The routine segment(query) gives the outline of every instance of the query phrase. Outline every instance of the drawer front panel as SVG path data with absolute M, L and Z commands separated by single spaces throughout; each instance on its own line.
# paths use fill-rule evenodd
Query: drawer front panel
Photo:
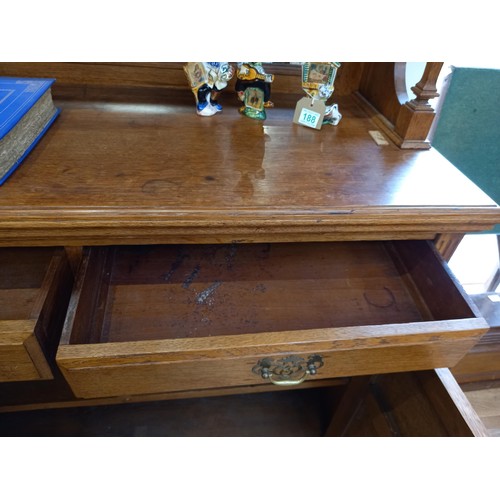
M 98 360 L 70 362 L 59 360 L 59 365 L 72 389 L 77 397 L 90 398 L 121 396 L 215 388 L 268 384 L 273 383 L 268 379 L 264 379 L 255 368 L 263 360 L 268 359 L 277 362 L 290 356 L 290 353 L 273 353 L 255 357 L 224 359 L 200 359 L 196 361 L 145 362 L 112 364 L 104 360 L 100 365 Z M 317 369 L 317 374 L 304 376 L 304 380 L 344 377 L 378 373 L 388 373 L 428 369 L 429 366 L 448 366 L 456 364 L 466 350 L 472 346 L 473 342 L 468 340 L 460 342 L 454 341 L 431 344 L 399 346 L 369 349 L 308 352 L 296 352 L 292 354 L 306 362 L 310 356 L 320 355 L 324 364 Z M 298 371 L 290 377 L 292 381 L 299 379 L 305 373 Z
M 36 380 L 40 378 L 40 374 L 33 364 L 33 361 L 24 347 L 23 344 L 18 345 L 4 346 L 0 347 L 0 382 L 7 382 L 29 380 Z
M 33 332 L 36 330 L 36 320 L 9 320 L 0 322 L 0 382 L 26 381 L 52 378 L 52 373 L 41 347 L 38 339 Z
M 37 249 L 29 248 L 0 249 L 0 382 L 27 381 L 52 379 L 55 355 L 70 295 L 73 278 L 63 249 L 47 248 Z

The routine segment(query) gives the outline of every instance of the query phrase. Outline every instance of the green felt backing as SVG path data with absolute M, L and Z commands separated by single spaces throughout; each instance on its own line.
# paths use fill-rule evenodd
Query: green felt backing
M 441 104 L 440 116 L 435 129 L 432 146 L 442 154 L 493 199 L 500 205 L 500 70 L 477 68 L 458 68 L 453 69 L 447 91 Z M 500 224 L 488 232 L 500 233 Z

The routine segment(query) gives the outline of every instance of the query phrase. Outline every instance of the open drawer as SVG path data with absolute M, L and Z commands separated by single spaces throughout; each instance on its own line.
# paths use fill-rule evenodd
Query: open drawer
M 90 247 L 85 250 L 80 272 L 70 303 L 57 356 L 57 363 L 77 397 L 92 398 L 170 392 L 276 383 L 283 385 L 298 384 L 304 380 L 420 370 L 455 365 L 488 329 L 487 325 L 450 273 L 431 243 L 425 241 L 364 242 Z
M 52 370 L 69 299 L 73 280 L 64 249 L 60 248 L 1 248 L 0 253 L 0 382 L 28 381 L 53 378 Z

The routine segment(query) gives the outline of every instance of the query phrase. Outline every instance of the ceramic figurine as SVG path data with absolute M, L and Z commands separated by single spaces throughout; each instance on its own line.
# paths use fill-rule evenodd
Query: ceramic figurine
M 237 74 L 237 79 L 235 89 L 239 98 L 243 102 L 243 106 L 239 109 L 241 113 L 251 118 L 264 120 L 266 116 L 265 108 L 273 107 L 274 105 L 270 99 L 271 89 L 271 84 L 274 79 L 274 75 L 266 73 L 261 62 L 243 62 L 238 63 Z
M 323 120 L 323 124 L 327 124 L 336 125 L 341 121 L 342 116 L 339 111 L 338 106 L 338 104 L 333 104 L 329 106 L 327 106 Z
M 212 116 L 221 111 L 222 107 L 217 101 L 218 96 L 234 75 L 234 68 L 228 62 L 189 62 L 183 67 L 196 100 L 196 113 L 201 116 Z
M 313 100 L 318 99 L 325 102 L 330 98 L 334 91 L 334 82 L 338 68 L 340 67 L 340 63 L 336 62 L 308 62 L 303 64 L 302 69 L 302 86 L 304 90 Z M 337 125 L 342 117 L 338 108 L 338 104 L 333 104 L 327 107 L 323 119 L 323 124 L 328 124 Z

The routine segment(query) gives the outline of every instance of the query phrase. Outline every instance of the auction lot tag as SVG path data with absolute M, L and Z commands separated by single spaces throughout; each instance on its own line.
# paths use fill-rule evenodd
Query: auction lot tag
M 319 130 L 321 128 L 326 108 L 325 102 L 323 100 L 315 99 L 308 97 L 304 97 L 299 100 L 296 106 L 293 121 L 294 123 Z

